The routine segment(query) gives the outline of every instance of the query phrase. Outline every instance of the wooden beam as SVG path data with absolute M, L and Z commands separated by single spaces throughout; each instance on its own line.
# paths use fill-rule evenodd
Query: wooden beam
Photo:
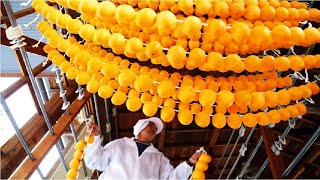
M 0 76 L 3 77 L 22 77 L 21 72 L 19 71 L 15 72 L 0 72 Z M 56 74 L 52 72 L 42 72 L 38 75 L 37 76 L 37 77 L 41 77 L 41 78 L 45 77 L 49 78 L 56 77 Z
M 16 19 L 23 17 L 30 14 L 34 13 L 36 11 L 31 7 L 27 8 L 16 12 L 15 11 L 13 15 L 14 15 Z M 1 18 L 1 24 L 8 24 L 10 23 L 9 19 L 7 15 L 3 16 Z
M 207 132 L 212 130 L 210 129 L 169 129 L 171 130 L 166 130 L 167 132 L 172 133 L 192 133 L 203 132 Z
M 9 178 L 9 177 L 13 172 L 21 163 L 27 155 L 22 146 L 17 136 L 13 135 L 1 148 L 1 177 L 5 179 Z M 27 122 L 20 130 L 26 141 L 30 149 L 33 149 L 38 143 L 48 130 L 47 126 L 42 116 L 36 113 L 31 119 L 27 121 Z M 60 93 L 61 92 L 57 91 L 50 100 L 46 102 L 45 107 L 49 117 L 51 124 L 55 124 L 56 122 L 64 112 L 61 108 L 63 104 L 63 100 L 59 97 Z M 69 101 L 73 101 L 78 96 L 74 92 L 77 88 L 74 82 L 73 85 L 66 89 L 67 91 L 66 95 Z
M 48 55 L 44 52 L 43 48 L 45 44 L 41 42 L 38 47 L 33 47 L 31 46 L 35 44 L 39 41 L 34 39 L 33 39 L 26 36 L 21 36 L 26 39 L 23 41 L 27 44 L 24 47 L 26 51 L 32 53 L 42 56 L 46 56 Z M 7 39 L 6 35 L 5 30 L 4 28 L 1 28 L 1 45 L 7 46 L 9 47 L 13 44 L 10 44 L 11 41 Z
M 281 155 L 281 154 L 277 156 L 275 154 L 272 150 L 271 147 L 274 143 L 276 139 L 276 137 L 272 131 L 267 127 L 260 126 L 260 130 L 263 137 L 264 141 L 263 140 L 265 147 L 264 145 L 267 154 L 270 166 L 271 172 L 272 172 L 272 176 L 274 179 L 278 179 L 281 178 L 281 175 L 285 168 Z
M 164 147 L 165 142 L 166 128 L 166 123 L 163 123 L 163 130 L 161 132 L 159 137 L 158 150 L 162 152 L 162 151 Z
M 52 147 L 56 144 L 61 135 L 63 134 L 80 111 L 92 95 L 86 91 L 84 91 L 84 98 L 80 100 L 76 100 L 71 104 L 70 109 L 70 115 L 66 114 L 65 112 L 53 127 L 53 129 L 55 133 L 56 134 L 52 135 L 48 133 L 44 136 L 40 143 L 35 148 L 32 152 L 33 156 L 34 154 L 35 159 L 36 160 L 32 161 L 28 158 L 25 159 L 19 167 L 12 175 L 9 179 L 25 179 L 29 178 L 39 165 L 48 153 Z
M 309 114 L 320 115 L 320 108 L 310 107 L 308 105 L 307 110 L 307 114 Z
M 216 128 L 213 130 L 212 131 L 209 144 L 208 145 L 208 146 L 212 151 L 216 145 L 217 140 L 219 136 L 220 130 L 221 129 Z

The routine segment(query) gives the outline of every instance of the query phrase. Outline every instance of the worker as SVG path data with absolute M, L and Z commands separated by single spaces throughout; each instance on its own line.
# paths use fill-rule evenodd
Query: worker
M 85 152 L 84 160 L 88 168 L 93 170 L 96 169 L 103 172 L 98 179 L 188 179 L 192 172 L 193 166 L 198 160 L 201 154 L 199 153 L 195 153 L 187 160 L 179 165 L 174 169 L 169 160 L 158 150 L 151 143 L 157 134 L 161 132 L 163 128 L 163 123 L 158 117 L 152 117 L 147 119 L 142 119 L 137 122 L 133 128 L 134 137 L 130 138 L 126 137 L 114 140 L 110 142 L 103 147 L 101 145 L 101 140 L 99 137 L 99 129 L 97 125 L 93 123 L 89 123 L 87 129 L 87 133 L 94 135 L 94 140 L 92 144 L 88 144 L 84 152 Z

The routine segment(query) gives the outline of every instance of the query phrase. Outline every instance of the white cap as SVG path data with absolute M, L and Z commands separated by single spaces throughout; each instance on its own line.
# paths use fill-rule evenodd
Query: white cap
M 133 128 L 133 133 L 136 139 L 138 135 L 147 125 L 148 125 L 150 121 L 154 123 L 155 123 L 155 124 L 157 128 L 156 134 L 158 134 L 162 131 L 163 127 L 163 123 L 162 123 L 161 119 L 160 119 L 156 117 L 150 117 L 152 118 L 145 119 L 141 119 L 137 122 Z

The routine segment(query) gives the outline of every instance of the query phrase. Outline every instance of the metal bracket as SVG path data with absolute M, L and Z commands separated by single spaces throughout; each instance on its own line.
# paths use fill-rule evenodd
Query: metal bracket
M 106 131 L 107 133 L 111 132 L 111 127 L 110 123 L 107 123 L 106 126 Z
M 21 26 L 22 25 L 18 25 L 15 27 L 10 26 L 9 28 L 5 30 L 6 34 L 6 37 L 10 40 L 16 40 L 16 39 L 21 37 L 22 35 L 23 37 L 23 30 Z
M 274 155 L 279 155 L 280 153 L 280 151 L 275 145 L 274 143 L 271 147 L 272 151 L 276 154 Z
M 83 92 L 83 88 L 80 89 L 79 87 L 75 92 L 78 93 L 79 93 L 79 94 L 77 98 L 79 100 L 81 100 L 84 96 Z
M 247 146 L 244 144 L 242 144 L 241 149 L 240 147 L 239 153 L 241 156 L 245 156 L 245 153 L 247 149 Z
M 279 134 L 278 138 L 280 142 L 284 145 L 286 144 L 286 139 L 284 137 L 283 140 Z
M 239 136 L 242 137 L 244 136 L 246 128 L 244 127 L 246 126 L 241 126 L 240 130 L 239 131 Z
M 65 96 L 65 95 L 67 91 L 65 89 L 64 93 L 61 93 L 61 91 L 59 96 L 61 97 Z
M 288 123 L 290 127 L 290 128 L 294 129 L 296 123 L 295 122 L 293 118 L 291 121 L 290 119 Z
M 271 148 L 272 150 L 275 154 L 275 155 L 279 156 L 277 155 L 280 155 L 280 151 L 283 150 L 282 145 L 283 144 L 279 141 L 276 141 L 272 146 Z
M 114 118 L 117 114 L 117 109 L 118 108 L 114 107 L 112 109 L 112 115 Z
M 270 128 L 274 128 L 275 126 L 275 124 L 269 123 L 268 126 Z
M 70 106 L 70 102 L 69 101 L 65 104 L 63 104 L 61 109 L 64 110 L 65 110 Z

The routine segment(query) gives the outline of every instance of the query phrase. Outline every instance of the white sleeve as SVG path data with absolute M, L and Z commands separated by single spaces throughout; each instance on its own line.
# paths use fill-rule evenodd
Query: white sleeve
M 87 167 L 92 170 L 96 169 L 100 171 L 104 171 L 107 167 L 112 159 L 112 155 L 113 155 L 115 151 L 115 146 L 114 148 L 115 141 L 113 141 L 107 144 L 103 147 L 102 148 L 101 141 L 101 140 L 99 136 L 94 136 L 94 141 L 92 144 L 88 144 L 85 150 L 84 151 L 84 160 Z
M 187 178 L 191 175 L 193 168 L 185 162 L 184 162 L 180 164 L 174 169 L 172 165 L 170 163 L 169 159 L 164 156 L 163 155 L 161 159 L 160 174 L 160 179 L 189 179 Z

